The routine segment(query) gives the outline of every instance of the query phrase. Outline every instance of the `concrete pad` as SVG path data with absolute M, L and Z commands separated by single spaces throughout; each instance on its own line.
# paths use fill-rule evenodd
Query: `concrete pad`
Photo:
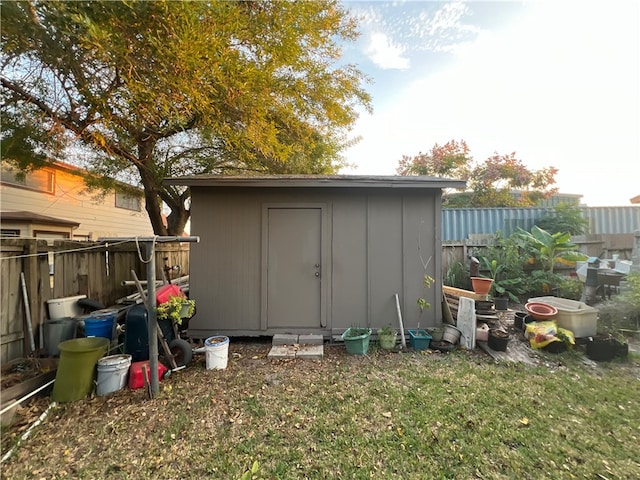
M 323 337 L 322 335 L 310 334 L 305 334 L 303 335 L 299 335 L 298 342 L 299 344 L 304 345 L 323 345 Z
M 287 346 L 273 345 L 266 358 L 272 359 L 276 359 L 295 358 L 296 354 L 297 348 L 292 346 Z
M 272 345 L 276 346 L 281 345 L 293 345 L 298 343 L 298 335 L 290 334 L 274 334 L 272 341 Z
M 296 354 L 296 358 L 308 360 L 323 360 L 323 345 L 301 345 L 299 349 Z

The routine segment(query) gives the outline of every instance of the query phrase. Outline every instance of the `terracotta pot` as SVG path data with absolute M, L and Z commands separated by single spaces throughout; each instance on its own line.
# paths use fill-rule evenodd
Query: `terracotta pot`
M 491 288 L 494 279 L 479 277 L 471 277 L 472 286 L 473 290 L 476 294 L 483 295 L 487 295 Z
M 535 319 L 540 320 L 547 320 L 555 316 L 558 312 L 557 308 L 551 305 L 545 303 L 539 302 L 529 302 L 525 304 L 525 308 Z

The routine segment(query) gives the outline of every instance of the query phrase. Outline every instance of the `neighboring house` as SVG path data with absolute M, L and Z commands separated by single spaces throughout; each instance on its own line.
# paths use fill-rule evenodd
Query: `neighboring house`
M 4 237 L 24 237 L 50 239 L 72 239 L 74 236 L 74 230 L 78 228 L 79 223 L 38 214 L 33 212 L 25 211 L 2 211 L 0 215 L 1 221 L 1 235 Z
M 143 196 L 134 196 L 114 191 L 105 194 L 87 191 L 82 175 L 83 171 L 75 166 L 59 162 L 27 174 L 25 178 L 20 178 L 8 164 L 3 161 L 0 179 L 0 222 L 3 236 L 13 236 L 50 238 L 69 238 L 79 240 L 95 240 L 100 237 L 135 236 L 148 236 L 154 233 L 145 209 Z M 73 224 L 76 228 L 69 228 Z
M 630 203 L 633 204 L 640 204 L 640 195 L 639 195 L 630 199 Z
M 196 300 L 197 312 L 188 325 L 191 338 L 202 338 L 221 333 L 232 335 L 271 335 L 277 333 L 311 333 L 331 337 L 352 326 L 382 327 L 388 324 L 397 325 L 395 294 L 399 295 L 405 328 L 428 327 L 442 323 L 442 288 L 439 280 L 426 290 L 422 283 L 425 274 L 437 279 L 442 278 L 441 229 L 441 196 L 443 188 L 463 188 L 464 181 L 430 177 L 298 176 L 237 177 L 193 176 L 165 180 L 169 185 L 188 185 L 191 189 L 191 232 L 201 238 L 191 246 L 190 273 L 190 297 Z M 433 306 L 419 319 L 417 300 L 422 297 Z

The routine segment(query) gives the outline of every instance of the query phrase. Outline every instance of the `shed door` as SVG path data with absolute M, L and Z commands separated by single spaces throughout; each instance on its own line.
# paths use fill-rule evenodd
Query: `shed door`
M 321 326 L 321 259 L 322 213 L 321 208 L 268 208 L 267 253 L 267 328 L 289 327 L 294 328 L 317 328 Z

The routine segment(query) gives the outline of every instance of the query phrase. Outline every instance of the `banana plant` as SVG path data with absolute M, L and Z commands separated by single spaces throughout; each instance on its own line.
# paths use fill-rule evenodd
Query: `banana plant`
M 515 234 L 528 247 L 535 251 L 535 256 L 539 260 L 543 270 L 553 274 L 555 263 L 560 259 L 573 262 L 587 260 L 587 256 L 577 251 L 579 247 L 575 244 L 570 242 L 570 234 L 561 232 L 552 234 L 537 226 L 533 226 L 530 233 L 518 227 Z

